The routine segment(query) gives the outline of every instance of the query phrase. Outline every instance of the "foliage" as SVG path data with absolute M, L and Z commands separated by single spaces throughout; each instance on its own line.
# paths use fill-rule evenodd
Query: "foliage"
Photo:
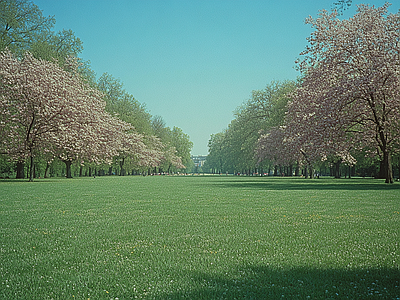
M 344 11 L 350 7 L 352 3 L 352 0 L 338 0 L 332 4 L 334 5 L 334 6 L 341 15 L 343 12 Z
M 172 129 L 166 126 L 164 119 L 160 116 L 153 116 L 152 121 L 152 126 L 154 135 L 160 140 L 163 145 L 164 152 L 165 154 L 160 167 L 162 170 L 168 173 L 182 169 L 186 169 L 186 167 L 190 162 L 190 152 L 193 146 L 193 144 L 190 140 L 188 135 L 183 132 L 180 128 L 174 126 Z
M 127 150 L 126 146 L 132 139 L 135 143 L 130 143 L 130 151 L 136 153 L 143 152 L 144 145 L 139 142 L 142 137 L 132 132 L 134 128 L 127 123 L 108 114 L 105 110 L 105 104 L 102 99 L 102 94 L 83 83 L 80 76 L 71 72 L 66 72 L 54 63 L 36 59 L 28 53 L 20 60 L 16 58 L 8 51 L 3 51 L 0 58 L 2 123 L 0 124 L 2 131 L 1 141 L 2 147 L 8 155 L 19 161 L 24 161 L 27 157 L 31 157 L 31 173 L 30 180 L 33 180 L 33 158 L 39 154 L 48 156 L 48 162 L 55 157 L 61 158 L 69 168 L 72 161 L 77 159 L 98 162 L 104 161 Z M 67 177 L 71 176 L 68 169 Z
M 293 100 L 289 106 L 287 122 L 287 135 L 292 141 L 291 146 L 305 152 L 314 158 L 334 155 L 351 162 L 350 150 L 368 147 L 375 149 L 380 156 L 383 163 L 383 174 L 387 182 L 393 182 L 390 157 L 399 150 L 400 136 L 400 91 L 398 34 L 400 23 L 400 14 L 387 14 L 388 3 L 378 8 L 360 5 L 356 14 L 352 19 L 340 21 L 336 12 L 330 13 L 322 11 L 318 19 L 308 18 L 306 22 L 312 25 L 315 30 L 309 39 L 310 44 L 302 54 L 304 58 L 299 64 L 301 70 L 304 75 L 302 84 L 292 95 Z
M 107 73 L 103 73 L 97 81 L 97 88 L 105 95 L 104 99 L 106 102 L 106 110 L 110 113 L 117 116 L 122 120 L 134 126 L 138 133 L 145 134 L 153 134 L 151 126 L 151 116 L 144 104 L 139 103 L 136 99 L 123 88 L 123 85 L 120 80 Z
M 27 0 L 0 0 L 0 52 L 7 48 L 11 51 L 20 55 L 23 55 L 25 51 L 29 50 L 31 45 L 45 35 L 49 35 L 55 23 L 54 17 L 44 17 L 37 5 Z
M 52 31 L 55 21 L 53 17 L 44 18 L 38 6 L 27 0 L 10 1 L 0 0 L 0 49 L 2 53 L 0 65 L 1 72 L 0 127 L 0 150 L 12 160 L 17 160 L 17 177 L 24 178 L 24 164 L 27 157 L 31 159 L 30 180 L 33 180 L 35 170 L 33 157 L 46 161 L 48 167 L 56 156 L 65 162 L 67 177 L 71 177 L 71 167 L 73 162 L 79 160 L 80 164 L 103 163 L 117 164 L 122 175 L 124 167 L 135 168 L 156 167 L 166 160 L 176 168 L 183 168 L 182 161 L 187 162 L 191 146 L 187 135 L 181 134 L 179 144 L 176 137 L 173 145 L 154 142 L 151 116 L 143 105 L 123 89 L 123 84 L 108 73 L 104 73 L 97 82 L 88 62 L 77 57 L 83 49 L 82 42 L 72 30 Z M 175 128 L 171 131 L 168 127 L 168 135 L 172 134 Z M 142 141 L 153 141 L 146 145 Z M 2 163 L 2 167 L 8 166 Z
M 253 91 L 252 97 L 235 111 L 235 118 L 229 125 L 227 130 L 217 135 L 213 135 L 209 142 L 209 154 L 207 158 L 207 168 L 219 170 L 219 172 L 248 172 L 255 171 L 256 167 L 262 168 L 263 166 L 255 154 L 259 138 L 261 134 L 283 124 L 286 111 L 286 105 L 289 99 L 287 94 L 293 91 L 296 85 L 295 81 L 286 81 L 282 82 L 272 82 L 266 86 L 264 90 Z

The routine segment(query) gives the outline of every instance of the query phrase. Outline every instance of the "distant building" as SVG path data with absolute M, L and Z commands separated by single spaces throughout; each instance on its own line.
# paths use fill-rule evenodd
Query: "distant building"
M 204 163 L 205 163 L 207 156 L 203 156 L 199 155 L 200 156 L 191 156 L 191 158 L 194 163 L 195 167 L 203 167 Z

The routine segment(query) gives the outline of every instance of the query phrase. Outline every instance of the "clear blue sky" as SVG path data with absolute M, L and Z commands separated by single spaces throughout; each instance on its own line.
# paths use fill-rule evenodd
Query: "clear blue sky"
M 72 29 L 83 42 L 84 50 L 80 57 L 91 62 L 91 66 L 98 76 L 106 71 L 122 81 L 126 90 L 147 107 L 151 115 L 161 115 L 170 127 L 177 126 L 187 133 L 194 144 L 192 155 L 207 155 L 207 145 L 210 135 L 224 130 L 234 117 L 233 110 L 249 98 L 252 91 L 262 89 L 273 80 L 295 79 L 299 74 L 294 68 L 294 61 L 307 44 L 306 39 L 312 31 L 309 25 L 304 25 L 304 19 L 310 15 L 316 17 L 320 9 L 331 10 L 334 0 L 278 0 L 272 1 L 264 0 L 61 0 L 32 0 L 47 15 L 54 15 L 56 19 L 56 30 Z M 353 1 L 352 7 L 343 14 L 344 19 L 354 15 L 357 3 L 368 3 L 382 7 L 385 1 Z M 400 6 L 396 0 L 390 9 L 396 13 Z

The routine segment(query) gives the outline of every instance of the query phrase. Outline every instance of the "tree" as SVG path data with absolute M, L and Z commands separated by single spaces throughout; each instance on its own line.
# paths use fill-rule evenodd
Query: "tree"
M 275 166 L 281 165 L 282 166 L 291 166 L 298 162 L 302 160 L 299 156 L 300 152 L 295 155 L 288 149 L 288 144 L 285 140 L 285 131 L 283 127 L 272 127 L 265 133 L 261 134 L 258 143 L 256 151 L 259 162 L 266 160 L 269 160 Z
M 0 0 L 0 52 L 6 48 L 15 53 L 22 55 L 38 37 L 49 34 L 51 29 L 55 23 L 54 17 L 44 17 L 40 9 L 30 1 L 26 0 Z
M 369 146 L 376 150 L 382 161 L 382 173 L 388 184 L 393 182 L 391 155 L 399 151 L 400 137 L 400 67 L 399 44 L 400 14 L 388 14 L 388 3 L 382 7 L 378 8 L 360 5 L 355 16 L 351 19 L 342 21 L 337 18 L 338 12 L 322 11 L 316 20 L 310 17 L 305 21 L 316 29 L 308 40 L 310 44 L 302 54 L 303 58 L 299 63 L 299 67 L 304 77 L 302 84 L 292 95 L 292 101 L 289 106 L 287 134 L 289 138 L 296 141 L 297 149 L 310 150 L 307 154 L 324 158 L 331 154 L 336 155 L 346 160 L 353 160 L 349 151 Z
M 9 156 L 21 162 L 30 156 L 31 164 L 30 180 L 33 180 L 33 165 L 34 157 L 40 149 L 44 152 L 48 152 L 52 147 L 54 136 L 59 130 L 74 121 L 74 110 L 79 111 L 79 105 L 74 101 L 68 101 L 75 99 L 72 95 L 79 86 L 74 85 L 73 75 L 65 72 L 53 63 L 35 59 L 27 52 L 21 61 L 8 51 L 3 51 L 0 55 L 0 81 L 2 114 L 1 133 L 2 146 Z
M 44 59 L 50 61 L 57 61 L 62 67 L 67 58 L 71 56 L 76 57 L 81 53 L 83 49 L 82 42 L 79 38 L 75 36 L 73 30 L 63 30 L 56 33 L 51 31 L 46 33 L 39 36 L 29 44 L 26 50 L 30 52 L 36 58 Z
M 78 54 L 83 51 L 82 41 L 75 35 L 73 31 L 64 29 L 56 33 L 52 29 L 55 24 L 55 17 L 44 17 L 41 10 L 29 0 L 0 0 L 0 51 L 8 49 L 21 58 L 27 50 L 37 59 L 42 59 L 53 62 L 57 61 L 60 66 L 64 67 L 68 67 L 68 60 L 70 56 L 76 57 L 80 62 L 78 69 L 84 80 L 92 85 L 95 81 L 95 77 L 94 73 L 90 68 L 90 62 L 78 58 Z
M 219 173 L 223 172 L 224 168 L 224 163 L 226 157 L 228 157 L 224 155 L 225 149 L 226 149 L 224 143 L 226 132 L 219 132 L 221 133 L 213 134 L 211 136 L 208 145 L 209 150 L 207 151 L 209 152 L 206 160 L 206 164 L 205 168 L 211 169 L 211 173 Z
M 235 119 L 231 121 L 227 129 L 222 136 L 223 143 L 217 143 L 224 146 L 213 146 L 216 140 L 210 139 L 210 148 L 213 152 L 224 149 L 224 153 L 221 157 L 222 161 L 221 166 L 224 166 L 224 170 L 231 172 L 238 171 L 249 173 L 256 171 L 260 171 L 266 164 L 257 158 L 255 153 L 261 132 L 266 132 L 273 128 L 280 126 L 284 123 L 284 119 L 286 111 L 286 105 L 289 99 L 287 94 L 293 91 L 297 83 L 293 81 L 286 81 L 280 82 L 276 81 L 269 84 L 262 90 L 253 91 L 251 98 L 235 110 Z M 208 158 L 212 163 L 215 153 Z
M 343 11 L 347 9 L 351 6 L 352 2 L 352 0 L 337 0 L 337 1 L 333 3 L 334 7 L 336 8 L 339 13 L 343 13 Z
M 153 135 L 151 119 L 151 115 L 147 111 L 145 105 L 140 103 L 130 94 L 125 91 L 120 80 L 107 73 L 103 73 L 97 81 L 97 88 L 105 95 L 104 99 L 107 103 L 106 110 L 110 113 L 117 116 L 122 120 L 134 126 L 138 133 Z
M 162 116 L 156 115 L 157 116 L 153 116 L 151 120 L 152 130 L 153 134 L 158 137 L 165 143 L 169 143 L 170 141 L 170 130 L 166 125 L 166 123 Z
M 190 140 L 190 137 L 186 134 L 184 133 L 182 129 L 174 126 L 171 131 L 171 145 L 176 151 L 176 156 L 180 157 L 182 165 L 185 166 L 191 161 L 190 153 L 193 146 L 193 144 Z
M 48 61 L 35 59 L 31 54 L 26 53 L 22 60 L 16 58 L 9 50 L 0 53 L 0 92 L 1 96 L 0 135 L 1 146 L 10 157 L 20 162 L 29 157 L 31 162 L 30 180 L 33 181 L 34 157 L 40 153 L 47 157 L 49 153 L 51 158 L 57 156 L 65 162 L 67 169 L 67 177 L 71 177 L 70 169 L 72 161 L 78 159 L 99 162 L 109 160 L 120 152 L 117 152 L 124 147 L 123 142 L 127 138 L 126 134 L 133 135 L 133 127 L 127 123 L 108 114 L 105 110 L 105 104 L 103 100 L 103 94 L 84 83 L 77 72 L 67 72 L 56 64 Z M 71 69 L 76 68 L 71 60 Z
M 297 82 L 288 80 L 283 82 L 275 81 L 270 83 L 262 90 L 253 91 L 252 96 L 245 104 L 236 111 L 236 118 L 238 124 L 231 123 L 235 129 L 234 131 L 240 134 L 237 140 L 242 142 L 240 148 L 242 153 L 241 157 L 246 157 L 246 164 L 249 165 L 262 167 L 261 162 L 268 157 L 256 157 L 256 150 L 258 147 L 260 135 L 283 125 L 287 109 L 287 104 L 289 99 L 288 94 L 294 90 L 296 86 Z

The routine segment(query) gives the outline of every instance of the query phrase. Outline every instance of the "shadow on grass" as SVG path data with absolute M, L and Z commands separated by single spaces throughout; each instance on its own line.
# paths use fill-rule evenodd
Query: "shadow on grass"
M 323 270 L 307 268 L 295 268 L 288 270 L 276 270 L 266 267 L 249 267 L 237 270 L 235 274 L 217 275 L 213 276 L 205 273 L 199 273 L 183 274 L 189 277 L 188 287 L 175 292 L 158 295 L 155 299 L 283 299 L 334 299 L 371 299 L 400 299 L 400 269 L 379 269 Z
M 222 188 L 258 189 L 265 190 L 400 190 L 400 183 L 388 184 L 384 183 L 384 180 L 368 179 L 314 179 L 294 178 L 254 177 L 238 178 L 227 177 L 225 178 L 217 179 L 211 183 Z

